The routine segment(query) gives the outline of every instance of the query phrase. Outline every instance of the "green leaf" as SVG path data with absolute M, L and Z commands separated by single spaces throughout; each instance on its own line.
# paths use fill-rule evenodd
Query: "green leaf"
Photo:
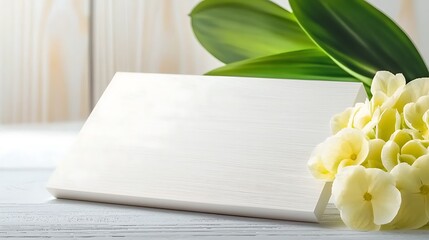
M 409 81 L 418 77 L 429 76 L 428 70 L 422 58 L 414 45 L 405 33 L 390 19 L 378 10 L 365 1 L 361 0 L 331 0 L 327 1 L 305 0 L 290 0 L 291 7 L 299 23 L 316 44 L 322 49 L 340 66 L 348 72 L 359 79 L 372 78 L 377 70 L 386 70 L 396 73 L 403 73 Z
M 328 56 L 318 49 L 307 49 L 268 56 L 245 60 L 229 64 L 211 71 L 206 75 L 236 76 L 275 78 L 298 79 L 315 80 L 346 81 L 355 82 L 359 80 L 350 75 L 333 62 Z
M 302 49 L 315 48 L 314 44 L 304 32 L 298 24 L 294 16 L 289 12 L 277 5 L 267 0 L 205 0 L 198 4 L 190 14 L 194 33 L 202 45 L 214 56 L 224 63 L 228 63 L 256 57 L 265 56 L 283 52 L 298 50 Z

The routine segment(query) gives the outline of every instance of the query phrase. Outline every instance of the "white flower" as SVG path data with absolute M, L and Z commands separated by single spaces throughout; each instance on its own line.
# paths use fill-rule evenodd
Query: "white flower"
M 350 107 L 348 108 L 342 112 L 335 115 L 331 118 L 330 124 L 332 133 L 335 134 L 341 130 L 352 126 L 352 123 L 353 117 L 356 111 L 356 108 L 354 107 Z
M 416 139 L 417 134 L 415 131 L 402 129 L 395 132 L 392 136 L 390 140 L 386 142 L 382 149 L 381 153 L 381 157 L 383 165 L 388 171 L 392 170 L 395 166 L 402 162 L 412 165 L 416 159 L 423 155 L 427 154 L 428 152 L 429 141 L 427 140 Z
M 420 98 L 420 97 L 429 95 L 429 78 L 420 78 L 412 81 L 407 84 L 402 92 L 399 97 L 395 104 L 395 108 L 397 108 L 399 112 L 402 112 L 403 107 L 408 103 L 415 102 Z
M 346 225 L 351 228 L 361 230 L 377 230 L 381 228 L 414 229 L 422 227 L 429 222 L 429 78 L 416 79 L 407 84 L 402 74 L 395 74 L 385 71 L 381 71 L 376 73 L 371 86 L 372 99 L 355 105 L 332 117 L 330 124 L 334 135 L 328 138 L 316 147 L 312 154 L 308 164 L 311 173 L 317 178 L 327 181 L 333 181 L 332 194 L 335 204 L 340 211 L 341 217 Z
M 397 215 L 391 223 L 387 226 L 388 228 L 407 229 L 417 229 L 427 224 L 429 220 L 429 156 L 425 155 L 417 159 L 412 166 L 402 163 L 396 166 L 391 172 L 395 179 L 397 188 L 400 190 L 402 199 L 401 207 Z
M 366 103 L 357 103 L 355 106 L 355 114 L 351 117 L 353 117 L 352 122 L 352 126 L 353 128 L 362 129 L 369 123 L 370 123 L 373 118 L 373 113 L 371 110 L 371 108 L 368 101 L 364 102 Z
M 372 101 L 371 99 L 371 104 L 373 108 L 380 107 L 382 110 L 393 107 L 396 102 L 398 98 L 404 89 L 406 82 L 405 77 L 401 74 L 397 74 L 395 75 L 387 71 L 378 71 L 374 77 L 371 86 L 371 92 L 373 96 Z
M 371 87 L 371 93 L 374 94 L 378 92 L 379 92 L 383 93 L 386 98 L 389 97 L 393 96 L 405 86 L 406 82 L 405 78 L 403 74 L 397 74 L 395 75 L 390 72 L 386 71 L 378 71 L 375 75 L 372 82 Z
M 341 130 L 345 128 L 353 128 L 363 130 L 364 134 L 371 138 L 375 137 L 375 133 L 374 128 L 379 118 L 380 113 L 379 109 L 374 109 L 376 110 L 372 112 L 370 103 L 368 100 L 364 103 L 358 103 L 353 107 L 348 108 L 344 111 L 340 113 L 333 116 L 330 122 L 332 133 L 335 134 Z
M 428 126 L 429 122 L 428 123 L 429 103 L 429 95 L 425 96 L 423 96 L 418 98 L 416 102 L 409 103 L 405 105 L 403 110 L 405 123 L 410 128 L 418 131 L 426 138 L 428 138 L 429 134 Z
M 364 103 L 365 104 L 361 103 L 356 104 L 355 108 L 355 113 L 352 120 L 352 127 L 358 129 L 362 130 L 367 137 L 370 138 L 374 138 L 375 134 L 374 129 L 378 122 L 380 117 L 380 108 L 372 109 L 370 102 L 368 100 Z
M 328 181 L 332 181 L 335 177 L 336 172 L 343 167 L 351 165 L 360 165 L 367 157 L 369 150 L 369 143 L 362 131 L 356 129 L 346 128 L 340 131 L 335 135 L 328 138 L 322 143 L 317 146 L 313 152 L 308 163 L 309 168 L 314 177 Z
M 395 180 L 390 174 L 375 168 L 365 168 L 361 166 L 348 166 L 339 171 L 333 183 L 332 192 L 334 203 L 340 211 L 341 217 L 345 224 L 352 229 L 368 231 L 379 230 L 381 225 L 386 224 L 392 221 L 396 215 L 400 207 L 401 201 L 400 192 L 395 186 Z

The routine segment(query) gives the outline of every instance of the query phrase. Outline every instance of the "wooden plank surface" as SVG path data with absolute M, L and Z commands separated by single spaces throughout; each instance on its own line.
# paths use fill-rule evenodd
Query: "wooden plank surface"
M 230 240 L 255 239 L 279 240 L 288 239 L 369 239 L 427 239 L 428 227 L 415 231 L 374 232 L 365 233 L 349 230 L 341 223 L 338 212 L 330 203 L 320 224 L 270 220 L 220 215 L 127 206 L 64 200 L 53 200 L 44 188 L 52 169 L 39 170 L 31 169 L 2 169 L 0 173 L 0 239 L 44 239 L 48 238 L 57 239 L 102 239 L 115 238 L 138 239 L 226 239 Z

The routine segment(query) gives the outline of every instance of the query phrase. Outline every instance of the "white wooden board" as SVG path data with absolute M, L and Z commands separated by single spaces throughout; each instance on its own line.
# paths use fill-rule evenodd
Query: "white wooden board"
M 418 230 L 359 232 L 348 229 L 342 222 L 337 209 L 329 202 L 319 224 L 248 218 L 180 211 L 154 209 L 148 208 L 65 200 L 52 200 L 49 194 L 45 191 L 44 186 L 52 171 L 48 169 L 10 169 L 4 170 L 0 169 L 0 239 L 107 239 L 164 240 L 168 239 L 193 240 L 247 240 L 251 239 L 266 240 L 283 240 L 287 239 L 300 240 L 333 240 L 356 239 L 375 240 L 386 239 L 390 240 L 417 239 L 427 240 L 429 225 Z
M 332 115 L 354 104 L 357 99 L 361 101 L 366 97 L 362 84 L 354 83 L 223 77 L 126 73 L 117 73 L 80 132 L 77 142 L 70 153 L 58 167 L 50 179 L 48 190 L 56 197 L 146 206 L 259 217 L 305 221 L 316 221 L 328 203 L 330 186 L 313 179 L 307 169 L 306 163 L 314 146 L 330 134 L 329 120 Z

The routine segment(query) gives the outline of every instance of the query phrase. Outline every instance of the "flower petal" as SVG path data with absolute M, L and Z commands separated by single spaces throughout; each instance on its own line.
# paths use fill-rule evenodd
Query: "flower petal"
M 312 154 L 309 161 L 308 162 L 308 167 L 310 171 L 315 178 L 320 179 L 327 181 L 332 181 L 335 177 L 335 173 L 331 171 L 328 170 L 323 164 L 323 163 L 320 158 L 320 153 L 322 146 L 323 148 L 322 144 L 319 144 L 315 149 Z
M 409 103 L 405 105 L 403 110 L 405 123 L 407 124 L 407 126 L 411 128 L 419 131 L 423 133 L 427 132 L 429 130 L 428 129 L 423 117 L 425 113 L 429 110 L 429 95 L 427 96 L 423 96 L 419 98 L 416 102 Z
M 429 220 L 429 195 L 426 195 L 424 201 L 425 199 L 425 205 L 426 215 L 428 218 Z
M 403 74 L 397 74 L 395 75 L 387 71 L 378 71 L 375 75 L 371 85 L 371 93 L 374 94 L 379 91 L 384 93 L 385 95 L 389 97 L 393 95 L 399 89 L 405 86 L 406 82 L 405 78 Z
M 396 109 L 387 109 L 381 114 L 380 119 L 377 124 L 376 127 L 376 137 L 385 140 L 383 141 L 388 141 L 391 136 L 394 132 L 400 128 L 401 124 L 401 117 L 399 113 Z
M 373 95 L 372 97 L 370 103 L 371 101 L 371 109 L 374 110 L 377 108 L 378 108 L 384 104 L 385 102 L 389 100 L 389 99 L 385 93 L 380 91 L 377 91 L 371 94 Z
M 394 219 L 389 225 L 394 228 L 401 229 L 414 229 L 419 228 L 427 223 L 429 219 L 428 218 L 425 210 L 425 196 L 420 193 L 420 188 L 422 185 L 419 177 L 414 167 L 409 165 L 405 163 L 402 163 L 394 167 L 390 173 L 395 179 L 397 188 L 400 190 L 401 194 L 402 201 L 401 206 L 397 215 Z
M 395 142 L 401 147 L 407 142 L 413 139 L 414 139 L 414 137 L 411 131 L 405 130 L 407 129 L 401 129 L 403 130 L 398 130 L 392 134 L 391 138 L 389 139 Z
M 351 149 L 350 145 L 345 142 L 340 138 L 336 135 L 326 139 L 326 140 L 323 144 L 323 146 L 320 151 L 320 157 L 323 163 L 323 164 L 328 170 L 336 173 L 337 171 L 338 166 L 344 159 L 348 159 L 352 153 L 352 149 Z
M 399 190 L 396 190 L 394 178 L 388 173 L 376 168 L 366 169 L 361 166 L 351 166 L 344 168 L 338 172 L 332 187 L 332 194 L 334 203 L 340 211 L 341 217 L 346 225 L 353 229 L 362 230 L 378 230 L 381 224 L 389 223 L 395 216 L 399 209 L 401 201 Z
M 362 196 L 367 192 L 369 184 L 367 180 L 365 172 L 365 168 L 361 166 L 350 166 L 344 168 L 337 174 L 332 187 L 332 197 L 336 206 L 340 211 L 346 204 L 357 204 L 363 201 Z
M 373 113 L 371 110 L 371 106 L 369 102 L 364 103 L 366 104 L 357 104 L 356 107 L 355 113 L 353 116 L 352 122 L 352 126 L 353 128 L 362 129 L 369 123 L 370 123 L 373 117 Z
M 399 112 L 402 112 L 403 107 L 408 103 L 417 101 L 419 97 L 428 95 L 429 91 L 429 78 L 418 78 L 408 83 L 404 88 L 404 90 L 399 97 L 395 105 L 395 108 L 397 108 Z
M 381 160 L 381 152 L 383 147 L 385 143 L 385 141 L 381 139 L 371 139 L 373 140 L 369 140 L 369 152 L 367 157 L 365 161 L 362 165 L 368 168 L 377 168 L 385 170 L 385 169 Z
M 401 154 L 405 154 L 408 155 L 413 156 L 413 161 L 407 163 L 411 164 L 419 157 L 426 154 L 428 152 L 427 149 L 420 140 L 419 140 L 413 139 L 415 140 L 412 140 L 403 145 L 403 146 L 401 149 Z
M 374 215 L 372 206 L 370 202 L 363 201 L 359 203 L 361 204 L 349 205 L 343 208 L 340 212 L 341 218 L 345 224 L 347 226 L 352 229 L 364 231 L 375 231 L 380 229 L 380 225 L 374 223 L 373 218 Z
M 365 160 L 367 155 L 369 151 L 369 145 L 368 141 L 365 136 L 361 130 L 349 128 L 343 129 L 335 135 L 326 139 L 321 150 L 321 159 L 323 162 L 323 164 L 327 169 L 336 173 L 339 166 L 352 165 L 359 165 Z M 345 160 L 347 163 L 340 163 Z
M 420 157 L 413 163 L 412 167 L 415 169 L 415 170 L 417 173 L 420 180 L 422 184 L 427 185 L 429 185 L 429 155 L 425 155 Z
M 379 169 L 373 169 L 367 169 L 366 171 L 368 178 L 369 183 L 370 183 L 368 192 L 373 196 L 371 202 L 373 207 L 374 217 L 374 224 L 380 225 L 388 223 L 392 221 L 396 215 L 400 207 L 401 201 L 401 196 L 399 190 L 395 186 L 395 181 L 394 177 L 387 173 Z
M 400 152 L 400 148 L 397 143 L 391 140 L 389 140 L 383 147 L 381 153 L 381 157 L 382 163 L 386 170 L 390 171 L 391 170 L 399 163 L 398 158 Z
M 421 182 L 417 175 L 415 174 L 415 170 L 411 166 L 406 163 L 401 163 L 397 165 L 389 172 L 395 178 L 396 186 L 401 192 L 407 192 L 412 193 L 414 194 L 420 192 Z
M 348 128 L 339 132 L 336 136 L 349 145 L 350 149 L 351 147 L 352 154 L 356 154 L 356 159 L 352 159 L 357 163 L 355 164 L 361 164 L 366 158 L 368 154 L 369 150 L 369 143 L 362 131 L 356 129 Z
M 400 229 L 417 229 L 427 224 L 428 220 L 429 220 L 426 213 L 425 208 L 425 203 L 423 195 L 418 194 L 413 194 L 401 192 L 402 203 L 399 211 L 397 215 L 394 219 L 389 225 L 393 225 L 393 228 Z
M 330 124 L 332 133 L 335 134 L 341 130 L 350 126 L 350 121 L 355 108 L 351 107 L 349 107 L 344 111 L 338 114 L 334 115 L 331 119 Z
M 427 111 L 426 111 L 422 118 L 424 123 L 425 123 L 426 126 L 424 127 L 427 129 L 426 132 L 422 132 L 422 136 L 424 136 L 424 139 L 429 140 L 429 110 Z

